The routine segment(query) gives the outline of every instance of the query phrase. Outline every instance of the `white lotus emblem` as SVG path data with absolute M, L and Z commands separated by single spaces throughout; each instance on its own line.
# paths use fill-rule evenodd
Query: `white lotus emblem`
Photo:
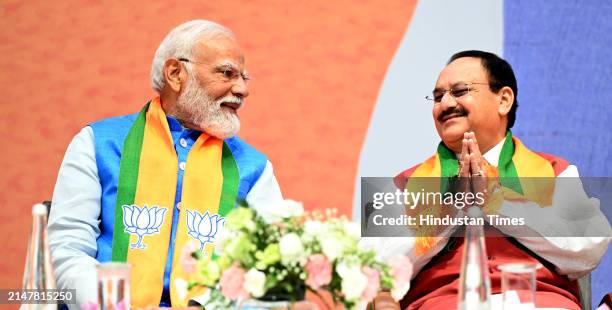
M 125 232 L 138 235 L 138 242 L 129 245 L 133 249 L 145 249 L 146 245 L 142 242 L 144 236 L 159 233 L 159 227 L 163 224 L 164 218 L 167 208 L 163 208 L 156 206 L 149 208 L 145 204 L 141 209 L 136 205 L 123 205 L 123 220 L 125 227 Z
M 187 210 L 187 220 L 188 234 L 195 239 L 200 241 L 201 245 L 199 250 L 202 251 L 206 243 L 213 243 L 215 236 L 220 228 L 222 228 L 225 222 L 225 219 L 217 214 L 211 216 L 208 211 L 203 215 L 197 211 L 193 211 Z

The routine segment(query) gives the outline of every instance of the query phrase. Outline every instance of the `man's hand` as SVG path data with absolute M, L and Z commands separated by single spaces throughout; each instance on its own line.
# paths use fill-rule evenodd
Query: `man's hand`
M 453 189 L 455 191 L 459 193 L 467 193 L 471 191 L 471 181 L 470 177 L 471 173 L 471 155 L 469 152 L 469 148 L 466 137 L 467 133 L 465 133 L 464 138 L 462 142 L 462 149 L 461 153 L 459 157 L 459 163 L 458 180 L 457 187 Z M 456 201 L 455 206 L 461 205 L 465 206 L 466 204 L 465 198 L 463 201 Z
M 483 193 L 486 198 L 487 186 L 487 161 L 483 157 L 479 149 L 475 134 L 473 132 L 469 132 L 463 135 L 467 137 L 467 146 L 469 151 L 470 157 L 471 185 L 473 193 Z
M 460 191 L 466 192 L 470 191 L 475 194 L 479 193 L 483 193 L 486 198 L 487 186 L 487 162 L 483 157 L 479 149 L 475 134 L 472 132 L 465 132 L 462 144 L 462 151 L 460 156 L 459 163 Z

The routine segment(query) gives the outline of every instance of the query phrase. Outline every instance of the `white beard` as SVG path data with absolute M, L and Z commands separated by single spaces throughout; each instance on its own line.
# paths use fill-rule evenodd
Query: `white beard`
M 237 102 L 242 103 L 242 98 L 235 97 L 231 94 L 217 100 L 215 100 L 199 85 L 195 76 L 190 74 L 190 80 L 185 89 L 178 97 L 177 102 L 175 116 L 180 120 L 186 123 L 197 127 L 196 129 L 204 132 L 220 139 L 226 139 L 235 135 L 240 128 L 240 121 L 238 115 L 228 109 L 221 109 L 221 103 L 226 102 Z

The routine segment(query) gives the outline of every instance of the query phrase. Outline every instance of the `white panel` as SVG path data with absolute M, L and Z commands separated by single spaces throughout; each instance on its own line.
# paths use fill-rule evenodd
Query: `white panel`
M 503 0 L 475 0 L 463 1 L 421 0 L 417 5 L 411 22 L 386 75 L 372 115 L 361 153 L 354 197 L 353 220 L 360 219 L 360 176 L 395 176 L 400 172 L 422 161 L 433 154 L 440 140 L 436 132 L 431 114 L 432 106 L 426 102 L 425 96 L 431 93 L 438 75 L 450 56 L 459 51 L 471 49 L 485 50 L 501 55 L 503 43 Z

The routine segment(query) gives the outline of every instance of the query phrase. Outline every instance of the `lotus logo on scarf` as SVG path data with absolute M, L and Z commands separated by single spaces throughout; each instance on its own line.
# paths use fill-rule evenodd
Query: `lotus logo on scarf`
M 210 216 L 208 211 L 203 215 L 197 211 L 193 211 L 187 210 L 187 218 L 188 234 L 192 237 L 200 241 L 200 251 L 202 251 L 206 243 L 213 243 L 219 228 L 222 228 L 226 220 L 217 214 Z
M 133 249 L 145 249 L 146 245 L 142 242 L 144 236 L 159 233 L 159 227 L 163 224 L 164 218 L 167 208 L 163 208 L 156 206 L 149 208 L 145 204 L 141 209 L 136 205 L 123 205 L 123 220 L 125 227 L 125 232 L 138 235 L 138 242 L 129 245 Z

